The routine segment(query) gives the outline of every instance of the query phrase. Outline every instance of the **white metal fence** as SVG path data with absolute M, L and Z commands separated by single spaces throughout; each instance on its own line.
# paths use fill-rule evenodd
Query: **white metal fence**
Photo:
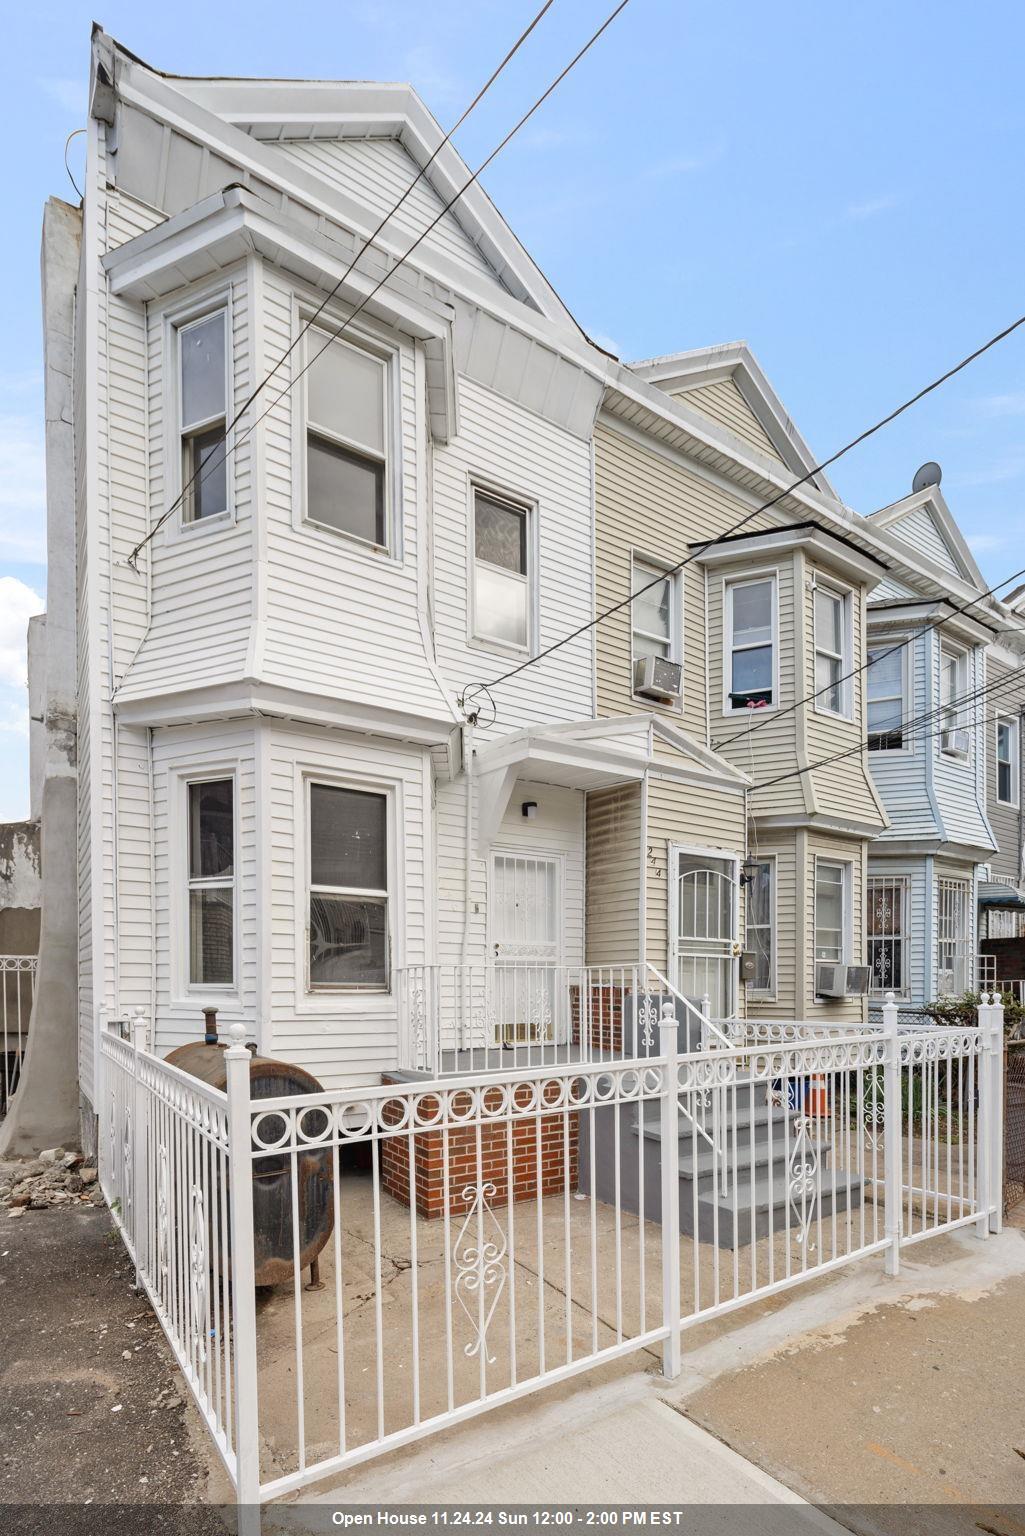
M 555 1061 L 279 1098 L 253 1098 L 242 1026 L 225 1054 L 227 1092 L 208 1088 L 145 1050 L 146 1022 L 103 1038 L 101 1181 L 126 1245 L 244 1504 L 290 1493 L 379 1453 L 640 1349 L 655 1353 L 668 1377 L 678 1373 L 686 1328 L 878 1252 L 894 1274 L 902 1245 L 972 1222 L 982 1236 L 1000 1223 L 1002 1009 L 985 1002 L 975 1028 L 901 1028 L 892 1001 L 880 1027 L 761 1022 L 734 1026 L 735 1039 L 691 1050 L 676 998 L 662 995 L 650 1039 L 642 1022 L 639 1052 L 596 1060 Z M 268 1241 L 285 1264 L 286 1285 L 258 1291 L 254 1280 Z M 320 1237 L 311 1247 L 308 1207 L 319 1189 Z M 270 1234 L 253 1225 L 257 1207 L 281 1215 Z M 321 1275 L 305 1286 L 303 1267 L 317 1256 Z
M 0 955 L 0 1116 L 5 1112 L 19 1081 L 31 1014 L 38 962 L 36 956 L 14 955 Z

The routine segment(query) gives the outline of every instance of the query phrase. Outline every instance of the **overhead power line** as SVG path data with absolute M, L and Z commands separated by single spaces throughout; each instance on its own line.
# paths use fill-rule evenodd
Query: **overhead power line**
M 407 197 L 433 160 L 473 109 L 554 1 L 546 2 L 436 150 L 399 201 L 368 238 L 334 287 L 282 356 L 228 425 L 220 452 L 212 454 L 192 475 L 175 500 L 127 557 L 133 568 L 139 553 L 180 506 L 193 484 L 201 483 L 231 457 L 259 424 L 329 347 L 350 325 L 430 234 L 569 74 L 625 8 L 630 0 L 621 0 L 581 48 L 421 233 L 355 307 L 341 324 L 332 330 L 324 344 L 238 437 L 228 441 L 232 430 L 287 357 L 291 355 L 301 338 L 339 290 L 362 256 Z
M 744 729 L 713 743 L 713 749 L 717 750 L 748 738 L 771 721 L 782 719 L 829 691 L 838 684 L 851 680 L 875 665 L 911 645 L 919 638 L 932 632 L 995 594 L 1000 588 L 1025 575 L 1025 567 L 1000 580 L 993 586 L 960 606 L 953 604 L 949 598 L 940 599 L 952 609 L 929 624 L 915 629 L 911 635 L 897 642 L 873 658 L 868 659 L 840 677 L 789 705 L 759 719 Z M 908 602 L 933 601 L 913 594 Z
M 464 700 L 476 688 L 490 692 L 596 627 L 632 603 L 636 598 L 686 567 L 702 554 L 738 533 L 756 517 L 774 506 L 878 432 L 1025 324 L 1025 315 L 1016 319 L 825 459 L 815 465 L 767 500 L 761 503 L 718 536 L 702 544 L 700 550 L 688 555 L 647 583 L 543 649 L 485 684 L 469 683 L 463 693 Z
M 913 740 L 928 740 L 953 727 L 942 727 L 937 731 L 925 732 L 925 728 L 948 712 L 1022 685 L 1025 680 L 1025 669 L 1019 669 L 1005 677 L 993 680 L 977 689 L 941 702 L 921 715 L 904 718 L 871 734 L 880 735 L 901 733 Z M 845 749 L 752 785 L 749 793 L 754 793 L 809 773 L 867 750 L 870 738 L 864 737 Z M 1007 711 L 999 711 L 994 715 L 973 723 L 984 724 L 1001 717 Z

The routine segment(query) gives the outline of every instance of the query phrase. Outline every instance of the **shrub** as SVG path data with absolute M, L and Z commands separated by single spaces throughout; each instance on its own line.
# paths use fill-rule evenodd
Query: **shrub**
M 937 1024 L 958 1027 L 976 1025 L 977 1011 L 982 1000 L 981 993 L 967 991 L 961 995 L 954 997 L 945 997 L 924 1006 L 923 1012 Z M 1005 992 L 998 997 L 1003 1004 L 1005 1036 L 1022 1034 L 1022 1027 L 1025 1022 L 1025 1009 L 1012 992 Z

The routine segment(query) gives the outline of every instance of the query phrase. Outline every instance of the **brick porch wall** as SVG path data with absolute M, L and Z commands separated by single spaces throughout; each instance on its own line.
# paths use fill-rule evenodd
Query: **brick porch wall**
M 577 1189 L 579 1161 L 579 1114 L 574 1111 L 513 1121 L 510 1156 L 507 1120 L 481 1124 L 479 1164 L 476 1124 L 448 1128 L 448 1208 L 450 1215 L 462 1215 L 473 1203 L 478 1180 L 494 1184 L 496 1193 L 487 1202 L 495 1208 L 509 1204 L 511 1186 L 513 1203 L 544 1197 Z M 417 1214 L 428 1219 L 442 1217 L 445 1207 L 444 1132 L 438 1128 L 383 1139 L 380 1144 L 380 1175 L 382 1188 L 400 1203 L 410 1205 L 410 1140 L 413 1144 L 412 1170 Z M 395 1124 L 402 1116 L 397 1106 L 385 1105 L 384 1120 Z M 429 1097 L 420 1101 L 423 1115 L 430 1116 L 437 1106 Z M 560 1086 L 555 1081 L 545 1086 L 546 1102 L 556 1097 Z M 528 1102 L 530 1090 L 525 1085 L 517 1090 L 517 1103 Z M 498 1104 L 500 1089 L 488 1090 L 485 1103 Z M 538 1180 L 538 1142 L 540 1138 L 541 1169 Z M 386 1084 L 396 1081 L 386 1075 L 381 1080 Z
M 572 986 L 570 990 L 572 1041 L 575 1046 L 582 1043 L 582 1030 L 586 1029 L 591 1050 L 620 1053 L 623 1046 L 623 1024 L 622 1007 L 624 992 L 620 986 L 594 986 L 590 988 L 590 1017 L 582 1021 L 580 987 Z

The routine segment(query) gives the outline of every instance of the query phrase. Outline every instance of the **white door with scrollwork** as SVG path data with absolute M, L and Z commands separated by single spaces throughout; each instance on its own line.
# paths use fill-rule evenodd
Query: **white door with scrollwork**
M 494 967 L 494 1012 L 497 1039 L 502 1042 L 528 1041 L 545 1044 L 561 1037 L 559 970 L 562 955 L 561 860 L 552 857 L 495 852 L 492 857 L 489 919 L 491 959 Z
M 670 949 L 670 980 L 686 996 L 699 999 L 708 995 L 713 1019 L 734 1017 L 736 1002 L 739 858 L 680 847 L 672 847 L 670 863 L 671 879 L 670 906 L 671 926 Z

